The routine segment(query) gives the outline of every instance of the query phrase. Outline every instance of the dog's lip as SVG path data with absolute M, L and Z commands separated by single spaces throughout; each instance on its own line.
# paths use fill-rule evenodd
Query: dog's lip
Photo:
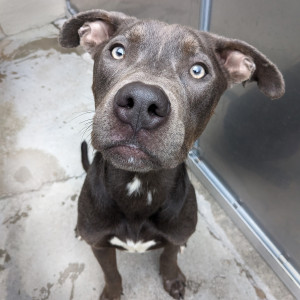
M 135 141 L 134 142 L 130 141 L 114 141 L 109 143 L 102 147 L 103 155 L 109 160 L 116 163 L 117 166 L 122 167 L 131 167 L 143 169 L 145 165 L 146 166 L 151 166 L 150 169 L 158 169 L 162 167 L 161 162 L 157 156 L 153 154 L 146 148 Z
M 130 143 L 118 143 L 110 145 L 106 147 L 105 146 L 105 150 L 111 150 L 114 152 L 116 152 L 121 155 L 126 157 L 143 158 L 148 158 L 148 159 L 152 156 L 147 150 L 140 146 L 136 144 Z

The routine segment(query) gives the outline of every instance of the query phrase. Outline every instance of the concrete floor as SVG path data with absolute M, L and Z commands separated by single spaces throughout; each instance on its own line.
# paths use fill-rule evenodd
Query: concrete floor
M 103 285 L 103 275 L 88 246 L 84 243 L 75 239 L 73 230 L 76 222 L 76 202 L 85 176 L 80 163 L 80 144 L 83 138 L 89 140 L 88 122 L 93 116 L 93 99 L 90 87 L 92 78 L 92 62 L 89 56 L 77 50 L 62 50 L 57 43 L 58 28 L 51 24 L 40 29 L 32 30 L 0 41 L 0 151 L 0 213 L 0 298 L 11 300 L 44 299 L 63 300 L 97 299 Z M 197 230 L 190 240 L 184 254 L 179 256 L 179 262 L 187 278 L 186 299 L 235 299 L 239 300 L 260 299 L 270 299 L 289 300 L 293 298 L 283 285 L 197 180 L 192 178 L 198 190 L 199 218 Z M 160 250 L 142 254 L 118 253 L 119 269 L 123 276 L 124 300 L 172 299 L 164 292 L 158 272 L 158 258 Z

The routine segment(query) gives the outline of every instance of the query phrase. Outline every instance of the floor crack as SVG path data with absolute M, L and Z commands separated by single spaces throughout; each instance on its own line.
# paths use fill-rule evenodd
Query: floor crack
M 28 193 L 36 192 L 40 190 L 46 186 L 56 183 L 59 183 L 66 182 L 72 179 L 76 179 L 81 178 L 87 174 L 84 171 L 82 174 L 75 176 L 71 176 L 65 177 L 61 179 L 56 180 L 48 181 L 43 182 L 38 188 L 26 190 L 26 191 L 17 192 L 17 193 L 6 194 L 0 197 L 0 201 L 2 201 L 10 199 L 14 197 L 22 195 Z

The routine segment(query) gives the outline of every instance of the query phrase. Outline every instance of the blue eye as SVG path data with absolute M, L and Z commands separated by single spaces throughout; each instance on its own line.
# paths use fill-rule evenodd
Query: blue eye
M 203 66 L 199 65 L 200 64 L 196 64 L 192 66 L 190 70 L 190 73 L 194 78 L 199 79 L 203 78 L 206 74 L 206 72 Z
M 123 59 L 125 55 L 125 51 L 124 47 L 121 46 L 117 46 L 112 49 L 111 54 L 113 58 L 118 60 Z

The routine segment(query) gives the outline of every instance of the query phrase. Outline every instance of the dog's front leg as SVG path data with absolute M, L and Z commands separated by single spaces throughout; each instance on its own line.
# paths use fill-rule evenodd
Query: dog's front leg
M 101 248 L 97 249 L 92 247 L 92 250 L 100 265 L 103 271 L 105 279 L 105 286 L 99 299 L 102 300 L 118 300 L 121 298 L 122 290 L 122 281 L 120 273 L 118 272 L 116 258 L 116 250 L 113 248 Z
M 160 257 L 160 274 L 162 275 L 163 283 L 165 289 L 173 298 L 178 299 L 183 299 L 185 292 L 185 285 L 186 279 L 184 275 L 181 271 L 177 264 L 177 255 L 179 251 L 180 247 L 172 244 L 168 244 L 164 249 L 164 250 Z

